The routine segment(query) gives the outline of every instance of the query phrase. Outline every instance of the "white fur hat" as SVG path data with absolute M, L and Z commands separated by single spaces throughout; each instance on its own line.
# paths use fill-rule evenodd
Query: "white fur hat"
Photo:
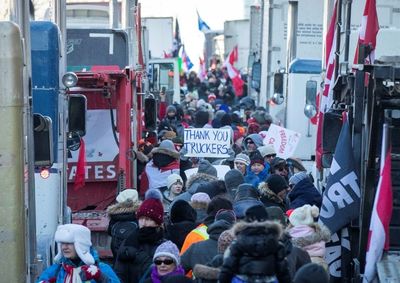
M 180 176 L 180 175 L 173 173 L 175 174 L 170 174 L 167 179 L 167 185 L 168 189 L 170 189 L 172 185 L 179 181 L 183 186 L 183 181 L 181 177 Z
M 292 213 L 290 214 L 289 219 L 290 223 L 294 226 L 303 225 L 309 225 L 313 223 L 314 223 L 314 218 L 319 216 L 319 209 L 318 207 L 314 205 L 312 206 L 308 204 L 306 204 L 301 207 L 294 209 Z
M 90 230 L 86 227 L 81 225 L 75 224 L 67 224 L 63 225 L 59 225 L 55 233 L 55 240 L 58 245 L 58 253 L 54 259 L 57 263 L 62 257 L 61 243 L 73 243 L 77 254 L 82 261 L 87 265 L 91 265 L 95 263 L 95 259 L 90 252 L 90 247 L 92 246 L 91 239 L 91 234 Z
M 130 199 L 134 203 L 138 202 L 138 193 L 136 190 L 132 189 L 126 189 L 119 193 L 116 199 L 117 202 L 120 203 L 121 203 Z

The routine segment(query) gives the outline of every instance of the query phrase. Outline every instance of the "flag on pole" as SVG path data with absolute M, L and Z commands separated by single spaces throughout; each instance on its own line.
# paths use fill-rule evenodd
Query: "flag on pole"
M 318 122 L 316 139 L 316 165 L 318 169 L 322 169 L 322 157 L 323 153 L 322 143 L 323 121 L 323 116 L 326 111 L 332 106 L 333 102 L 333 88 L 335 80 L 334 73 L 335 67 L 336 33 L 336 8 L 335 8 L 331 19 L 328 31 L 326 37 L 326 44 L 325 63 L 326 71 L 324 83 L 324 89 L 322 95 L 319 95 L 318 116 Z M 334 7 L 338 6 L 336 0 Z
M 182 60 L 184 64 L 186 71 L 187 73 L 193 66 L 193 64 L 190 59 L 186 53 L 184 46 L 183 44 L 182 51 L 182 55 L 181 53 Z
M 365 64 L 372 64 L 375 59 L 376 37 L 379 30 L 379 24 L 377 15 L 376 4 L 376 0 L 366 0 L 365 6 L 362 19 L 361 24 L 359 31 L 359 35 L 358 42 L 354 59 L 354 64 L 358 64 L 358 59 L 359 47 L 361 44 L 370 46 L 372 50 L 369 56 L 365 60 Z
M 86 163 L 85 148 L 85 143 L 83 138 L 81 138 L 80 141 L 80 146 L 77 164 L 76 167 L 76 172 L 74 184 L 74 190 L 77 190 L 85 186 L 85 167 Z
M 203 60 L 200 56 L 199 59 L 199 66 L 198 77 L 202 83 L 204 81 L 207 75 L 206 67 L 205 65 L 204 58 Z
M 181 41 L 179 25 L 177 17 L 175 20 L 175 30 L 173 44 L 172 53 L 172 57 L 178 57 L 180 48 L 182 45 Z
M 196 10 L 198 18 L 198 28 L 200 31 L 204 33 L 205 32 L 210 30 L 210 28 L 201 18 L 197 10 Z
M 373 206 L 369 231 L 366 258 L 366 262 L 364 274 L 363 283 L 373 282 L 376 277 L 376 264 L 381 258 L 384 250 L 388 250 L 389 246 L 389 226 L 392 214 L 393 198 L 392 192 L 391 171 L 391 150 L 390 148 L 385 157 L 384 165 L 381 167 L 380 176 Z
M 348 121 L 346 120 L 343 125 L 339 136 L 331 166 L 326 188 L 323 194 L 323 197 L 319 221 L 329 228 L 331 233 L 335 233 L 344 227 L 348 225 L 351 221 L 359 216 L 360 198 L 360 190 L 357 176 L 355 170 L 351 138 L 350 135 L 350 129 Z
M 243 88 L 244 82 L 241 78 L 240 73 L 234 66 L 234 63 L 237 62 L 238 58 L 238 47 L 237 44 L 229 54 L 224 63 L 224 66 L 226 66 L 227 70 L 229 76 L 232 81 L 232 84 L 235 91 L 235 95 L 239 97 L 243 96 Z

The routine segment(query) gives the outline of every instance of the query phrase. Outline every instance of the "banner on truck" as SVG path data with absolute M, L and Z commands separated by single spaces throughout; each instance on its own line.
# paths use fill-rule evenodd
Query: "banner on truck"
M 272 144 L 274 147 L 278 157 L 285 159 L 293 156 L 296 149 L 301 136 L 301 134 L 297 132 L 278 126 L 274 124 L 271 124 L 268 130 L 265 134 L 263 141 L 264 145 Z
M 187 153 L 184 155 L 190 157 L 207 157 L 220 158 L 229 157 L 229 151 L 231 147 L 231 129 L 223 129 L 201 128 L 189 128 L 184 130 L 184 147 Z

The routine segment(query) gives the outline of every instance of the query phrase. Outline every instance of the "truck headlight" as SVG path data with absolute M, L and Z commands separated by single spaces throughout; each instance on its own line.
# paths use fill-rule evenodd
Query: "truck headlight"
M 70 88 L 76 86 L 77 82 L 78 82 L 78 78 L 76 74 L 72 72 L 67 72 L 62 78 L 62 82 L 66 88 Z

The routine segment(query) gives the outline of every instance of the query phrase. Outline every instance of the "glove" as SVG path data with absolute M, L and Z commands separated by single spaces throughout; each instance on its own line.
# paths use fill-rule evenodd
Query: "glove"
M 82 281 L 95 280 L 99 280 L 101 276 L 101 270 L 95 265 L 83 265 L 81 268 L 80 276 Z

